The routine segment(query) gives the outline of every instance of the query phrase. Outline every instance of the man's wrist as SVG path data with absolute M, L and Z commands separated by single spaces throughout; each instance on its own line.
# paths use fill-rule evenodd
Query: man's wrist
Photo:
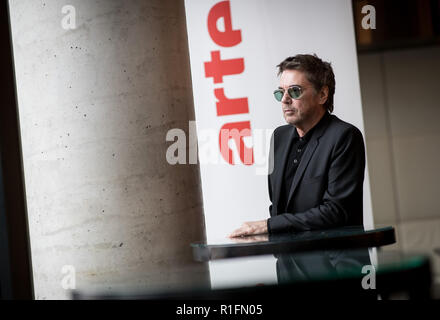
M 267 233 L 270 234 L 271 233 L 270 224 L 270 219 L 269 217 L 266 221 L 267 229 Z

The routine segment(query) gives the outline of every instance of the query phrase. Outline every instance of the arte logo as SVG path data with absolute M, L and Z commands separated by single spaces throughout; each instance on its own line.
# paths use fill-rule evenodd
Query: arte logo
M 226 48 L 235 46 L 242 42 L 241 29 L 233 29 L 231 16 L 230 1 L 223 1 L 214 5 L 210 10 L 208 14 L 207 24 L 210 37 L 215 44 Z M 233 153 L 229 146 L 229 141 L 232 139 L 237 148 L 241 162 L 246 165 L 250 165 L 254 164 L 253 148 L 249 148 L 244 144 L 243 137 L 247 137 L 252 136 L 250 121 L 242 121 L 238 122 L 229 122 L 224 124 L 221 128 L 219 134 L 219 142 L 220 152 L 224 160 L 229 164 L 234 165 Z M 221 50 L 210 51 L 211 61 L 204 62 L 205 78 L 212 78 L 214 84 L 223 84 L 223 77 L 230 76 L 241 74 L 245 69 L 244 58 L 228 59 L 221 59 Z M 215 88 L 213 93 L 216 99 L 216 109 L 218 117 L 249 113 L 248 97 L 228 97 L 227 92 L 224 87 L 219 88 Z M 219 30 L 218 25 L 223 19 L 224 30 Z

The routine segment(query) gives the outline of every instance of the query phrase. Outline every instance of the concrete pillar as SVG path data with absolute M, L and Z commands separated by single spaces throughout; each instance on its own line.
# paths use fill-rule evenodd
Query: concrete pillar
M 10 0 L 10 8 L 23 152 L 35 293 L 37 299 L 68 298 L 74 269 L 77 289 L 106 290 L 106 293 L 130 289 L 148 290 L 155 287 L 209 286 L 208 266 L 192 262 L 190 242 L 205 238 L 199 171 L 198 165 L 169 165 L 166 160 L 166 132 L 172 128 L 188 129 L 188 121 L 194 117 L 184 6 L 182 0 L 105 0 L 99 1 L 77 0 L 62 1 L 54 0 L 38 1 Z

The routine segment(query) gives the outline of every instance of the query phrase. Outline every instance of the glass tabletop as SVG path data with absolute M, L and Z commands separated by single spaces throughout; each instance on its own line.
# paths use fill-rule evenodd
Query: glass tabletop
M 348 226 L 339 228 L 315 231 L 298 232 L 294 233 L 266 234 L 233 238 L 224 238 L 213 241 L 192 243 L 193 254 L 195 261 L 208 261 L 210 260 L 262 254 L 296 252 L 308 250 L 316 250 L 354 248 L 377 247 L 395 243 L 395 229 L 391 226 L 384 226 L 371 229 L 366 229 L 362 226 Z

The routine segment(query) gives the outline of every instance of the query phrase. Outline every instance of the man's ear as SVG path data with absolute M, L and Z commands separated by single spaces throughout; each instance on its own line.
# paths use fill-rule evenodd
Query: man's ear
M 329 90 L 328 86 L 325 86 L 320 90 L 319 95 L 319 104 L 320 104 L 324 105 L 328 98 Z

